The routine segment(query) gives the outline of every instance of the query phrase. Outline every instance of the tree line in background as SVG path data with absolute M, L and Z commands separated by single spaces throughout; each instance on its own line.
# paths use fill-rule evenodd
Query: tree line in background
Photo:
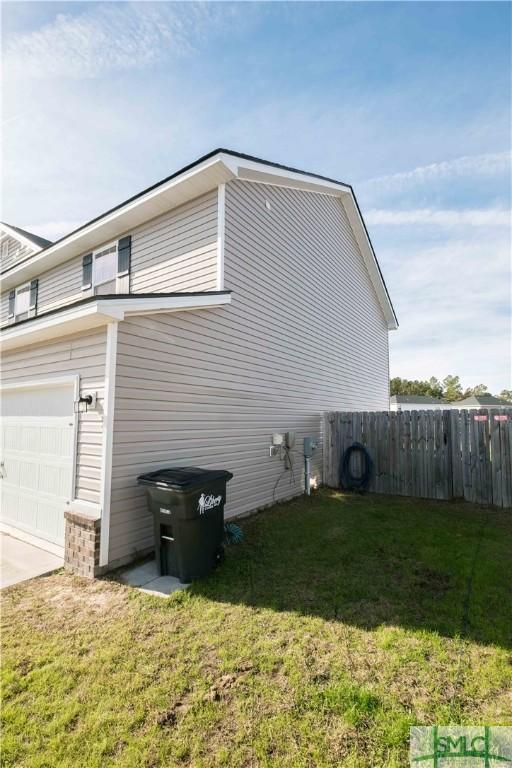
M 462 400 L 468 397 L 473 396 L 487 395 L 491 394 L 486 385 L 480 384 L 474 387 L 465 389 L 461 385 L 459 376 L 452 375 L 448 375 L 440 382 L 435 376 L 425 381 L 403 379 L 399 377 L 392 378 L 390 381 L 390 395 L 420 395 L 433 397 L 446 400 L 450 402 Z M 502 390 L 498 396 L 512 403 L 512 390 Z

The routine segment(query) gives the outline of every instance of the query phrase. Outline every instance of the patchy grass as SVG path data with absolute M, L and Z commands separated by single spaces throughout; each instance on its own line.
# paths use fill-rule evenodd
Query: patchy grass
M 396 768 L 406 765 L 410 724 L 449 723 L 512 724 L 512 644 L 511 541 L 512 515 L 469 505 L 372 496 L 354 497 L 323 489 L 315 496 L 280 505 L 244 522 L 246 542 L 229 550 L 225 563 L 213 576 L 164 601 L 108 580 L 91 583 L 59 573 L 3 592 L 3 733 L 2 766 L 47 766 L 178 766 L 242 768 L 246 766 Z

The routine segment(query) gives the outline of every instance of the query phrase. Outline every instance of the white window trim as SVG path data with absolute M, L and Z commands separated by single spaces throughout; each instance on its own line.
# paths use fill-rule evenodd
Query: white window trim
M 27 316 L 30 311 L 30 289 L 31 283 L 27 282 L 15 288 L 14 316 L 15 321 L 22 315 L 27 314 Z M 26 287 L 28 290 L 29 303 L 26 310 L 22 312 L 17 312 L 17 303 L 18 293 L 25 289 Z
M 91 287 L 93 290 L 97 287 L 113 281 L 116 281 L 118 276 L 117 273 L 118 245 L 118 241 L 117 240 L 110 243 L 106 244 L 99 248 L 93 251 L 92 272 L 92 278 Z M 99 282 L 96 281 L 95 268 L 96 260 L 97 256 L 102 254 L 106 250 L 111 249 L 109 248 L 115 247 L 116 264 L 115 273 L 113 277 L 103 281 Z

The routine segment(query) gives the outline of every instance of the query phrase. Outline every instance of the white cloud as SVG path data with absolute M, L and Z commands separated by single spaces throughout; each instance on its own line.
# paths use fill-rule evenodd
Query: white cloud
M 463 225 L 473 227 L 510 227 L 511 221 L 511 211 L 504 209 L 487 209 L 439 210 L 427 208 L 403 210 L 371 209 L 365 214 L 365 219 L 369 225 L 436 225 L 444 227 L 455 227 Z
M 488 153 L 471 156 L 464 156 L 454 159 L 417 167 L 409 171 L 399 172 L 370 179 L 364 182 L 361 187 L 376 188 L 383 190 L 400 190 L 412 184 L 421 184 L 455 177 L 470 176 L 492 176 L 505 173 L 510 173 L 511 167 L 511 152 Z
M 440 243 L 426 247 L 411 243 L 409 247 L 396 250 L 391 245 L 381 250 L 381 259 L 401 327 L 390 335 L 392 375 L 410 378 L 428 378 L 433 375 L 441 379 L 449 373 L 460 375 L 464 386 L 471 386 L 484 382 L 494 393 L 510 387 L 512 381 L 511 362 L 511 330 L 510 305 L 511 299 L 510 238 L 500 230 L 491 229 L 471 239 L 451 237 Z
M 217 14 L 206 5 L 191 3 L 184 6 L 167 3 L 119 3 L 107 4 L 95 3 L 80 14 L 58 14 L 53 21 L 30 33 L 16 35 L 6 42 L 4 49 L 4 64 L 9 72 L 22 77 L 40 78 L 58 76 L 77 78 L 92 78 L 106 72 L 143 68 L 172 57 L 185 55 L 193 50 L 193 39 L 201 35 L 204 28 Z

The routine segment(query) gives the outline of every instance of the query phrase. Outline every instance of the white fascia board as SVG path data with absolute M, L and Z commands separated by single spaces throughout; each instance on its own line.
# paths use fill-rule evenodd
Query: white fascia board
M 344 194 L 341 198 L 357 243 L 361 252 L 380 303 L 386 320 L 388 329 L 393 330 L 398 329 L 398 323 L 382 276 L 374 252 L 352 192 L 351 190 L 349 194 Z
M 101 326 L 137 315 L 220 307 L 231 302 L 231 294 L 209 295 L 183 295 L 183 296 L 139 298 L 135 295 L 131 298 L 123 300 L 111 299 L 102 299 L 80 306 L 68 308 L 46 317 L 35 318 L 19 326 L 3 328 L 1 335 L 1 350 L 6 351 L 19 347 L 25 346 Z
M 0 223 L 0 231 L 22 244 L 28 247 L 36 253 L 42 250 L 40 246 L 36 245 L 35 243 L 19 233 L 8 225 L 4 223 Z
M 37 254 L 2 275 L 2 289 L 6 290 L 16 286 L 25 281 L 76 256 L 98 248 L 104 243 L 119 237 L 140 225 L 180 205 L 213 189 L 233 178 L 233 172 L 221 159 L 220 155 L 216 155 L 163 184 L 132 200 Z

